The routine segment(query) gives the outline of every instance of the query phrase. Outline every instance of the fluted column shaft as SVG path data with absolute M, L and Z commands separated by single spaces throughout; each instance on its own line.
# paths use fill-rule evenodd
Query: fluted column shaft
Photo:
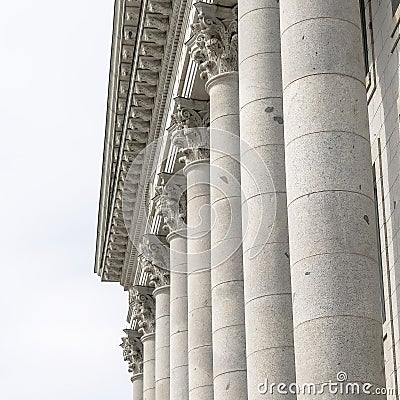
M 337 372 L 344 371 L 351 382 L 367 382 L 380 386 L 384 386 L 381 313 L 379 290 L 379 282 L 370 148 L 360 22 L 359 2 L 355 0 L 341 0 L 309 1 L 286 0 L 281 3 L 281 26 L 288 209 L 294 322 L 294 335 L 297 379 L 299 384 L 307 382 L 323 383 L 336 379 Z M 319 399 L 337 398 L 325 392 Z M 345 399 L 360 398 L 356 394 Z M 300 395 L 298 399 L 314 397 Z
M 143 400 L 155 400 L 155 333 L 149 333 L 142 336 L 141 340 L 143 344 Z
M 136 374 L 131 378 L 133 390 L 133 400 L 143 400 L 143 374 Z
M 170 286 L 162 286 L 155 289 L 153 293 L 155 300 L 156 309 L 155 314 L 156 331 L 155 332 L 155 396 L 156 400 L 170 400 Z
M 255 1 L 239 0 L 239 66 L 241 138 L 242 142 L 241 157 L 242 167 L 243 209 L 247 220 L 242 223 L 249 229 L 243 241 L 248 384 L 249 400 L 282 397 L 278 394 L 259 394 L 258 384 L 268 378 L 270 382 L 279 382 L 289 384 L 295 382 L 295 371 L 289 253 L 289 244 L 287 220 L 286 187 L 282 99 L 281 54 L 279 17 L 279 2 L 272 0 Z M 293 395 L 285 395 L 287 399 L 296 397 Z
M 188 305 L 187 282 L 187 246 L 186 231 L 182 236 L 177 232 L 173 232 L 167 237 L 170 244 L 170 267 L 171 265 L 170 277 L 171 281 L 170 286 L 170 313 L 171 317 L 170 322 L 170 393 L 171 399 L 188 400 L 189 396 L 188 373 Z
M 188 354 L 189 376 L 189 400 L 214 400 L 213 383 L 212 330 L 211 332 L 212 316 L 211 306 L 210 259 L 210 197 L 209 174 L 209 159 L 194 161 L 187 165 L 184 171 L 187 177 L 187 189 L 188 257 Z
M 236 71 L 219 74 L 208 80 L 206 87 L 210 97 L 210 157 L 211 203 L 215 218 L 212 225 L 211 236 L 211 271 L 213 326 L 214 391 L 216 399 L 247 399 L 247 391 L 245 341 L 242 245 L 241 212 L 240 159 L 239 97 L 238 73 Z

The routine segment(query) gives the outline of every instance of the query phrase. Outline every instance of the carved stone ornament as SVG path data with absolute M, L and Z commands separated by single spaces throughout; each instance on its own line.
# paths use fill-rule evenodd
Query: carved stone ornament
M 192 25 L 193 36 L 188 43 L 191 49 L 191 55 L 194 61 L 199 64 L 200 74 L 201 78 L 207 80 L 219 74 L 238 70 L 238 35 L 237 6 L 230 8 L 203 3 L 197 3 L 196 7 L 198 14 L 198 22 Z
M 149 273 L 149 284 L 156 288 L 170 285 L 169 260 L 169 249 L 168 245 L 164 243 L 155 235 L 149 234 L 145 234 L 140 247 L 139 261 L 141 264 L 143 272 Z
M 160 176 L 161 184 L 156 188 L 157 196 L 155 203 L 156 203 L 156 212 L 163 217 L 164 224 L 163 229 L 169 232 L 175 232 L 186 228 L 186 194 L 185 190 L 186 186 L 186 179 L 177 175 L 171 177 L 169 174 L 162 173 Z
M 129 298 L 130 306 L 132 310 L 132 316 L 134 320 L 136 320 L 137 331 L 141 334 L 155 333 L 155 304 L 154 299 L 152 295 L 148 293 L 141 293 L 138 289 L 138 287 L 132 287 L 129 292 Z
M 143 351 L 142 344 L 140 341 L 139 335 L 137 335 L 137 332 L 130 330 L 125 330 L 127 336 L 122 338 L 122 342 L 121 346 L 123 350 L 123 355 L 124 361 L 128 362 L 128 372 L 134 375 L 138 374 L 143 373 Z
M 206 160 L 210 158 L 209 138 L 210 134 L 209 132 L 209 128 L 190 128 L 178 131 L 174 133 L 173 138 L 173 144 L 179 148 L 181 156 L 179 161 L 187 165 L 195 161 Z
M 176 110 L 172 117 L 171 136 L 173 145 L 178 147 L 182 156 L 181 159 L 186 165 L 194 161 L 209 159 L 209 154 L 210 144 L 209 139 L 210 135 L 208 127 L 210 122 L 208 108 L 205 110 L 198 110 L 182 103 L 183 102 L 177 102 Z

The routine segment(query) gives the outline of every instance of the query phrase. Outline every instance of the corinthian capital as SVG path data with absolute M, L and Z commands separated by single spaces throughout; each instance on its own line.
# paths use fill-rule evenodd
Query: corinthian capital
M 156 200 L 156 208 L 158 213 L 163 216 L 164 225 L 163 229 L 171 232 L 175 232 L 184 229 L 186 226 L 186 191 L 185 193 L 186 185 L 186 178 L 182 175 L 177 174 L 173 175 L 165 173 L 161 173 L 159 176 L 161 181 L 159 186 L 156 189 L 158 196 Z
M 141 262 L 143 271 L 149 274 L 149 284 L 156 288 L 169 285 L 170 284 L 169 265 L 169 248 L 158 236 L 150 234 L 145 234 L 142 241 L 141 248 L 141 254 L 139 257 L 139 261 Z
M 129 289 L 129 297 L 130 307 L 132 310 L 132 316 L 136 323 L 136 328 L 139 334 L 143 334 L 154 333 L 155 329 L 155 304 L 153 296 L 149 292 L 148 288 L 144 288 L 136 286 Z
M 172 117 L 172 124 L 169 130 L 171 135 L 172 143 L 179 148 L 182 156 L 181 160 L 187 164 L 194 161 L 201 160 L 209 158 L 209 131 L 207 127 L 209 126 L 209 103 L 206 101 L 193 100 L 180 97 L 175 99 L 176 107 L 175 111 Z
M 169 131 L 174 131 L 187 129 L 201 127 L 205 127 L 209 126 L 209 102 L 204 100 L 198 100 L 190 99 L 182 97 L 178 97 L 174 99 L 176 107 L 174 112 L 172 116 L 172 124 Z
M 123 355 L 124 361 L 128 362 L 128 372 L 134 375 L 139 374 L 143 372 L 143 351 L 142 344 L 140 340 L 140 334 L 134 330 L 128 329 L 123 330 L 127 336 L 122 338 L 122 342 L 121 346 L 123 350 Z
M 192 28 L 193 34 L 187 45 L 191 48 L 191 53 L 193 60 L 199 64 L 200 68 L 201 77 L 207 80 L 219 74 L 238 70 L 238 35 L 237 6 L 230 8 L 200 2 L 195 5 L 198 15 L 198 22 L 193 24 Z

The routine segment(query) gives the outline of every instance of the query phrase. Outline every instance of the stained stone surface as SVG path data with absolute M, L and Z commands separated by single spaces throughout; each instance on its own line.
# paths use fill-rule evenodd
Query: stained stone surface
M 297 1 L 289 0 L 281 3 L 282 57 L 284 97 L 284 108 L 290 249 L 297 383 L 333 381 L 339 371 L 345 371 L 350 381 L 369 382 L 384 386 L 382 337 L 379 301 L 379 279 L 377 263 L 372 177 L 361 36 L 358 2 L 341 0 L 324 2 L 308 1 L 300 7 Z M 298 170 L 305 172 L 299 177 Z M 308 398 L 300 394 L 299 399 Z
M 280 41 L 279 3 L 275 1 L 253 1 L 239 0 L 239 66 L 241 138 L 245 143 L 241 149 L 243 201 L 243 221 L 247 221 L 243 242 L 247 351 L 248 399 L 281 398 L 296 398 L 292 395 L 259 394 L 258 384 L 267 378 L 272 382 L 280 382 L 288 384 L 295 382 L 291 290 L 289 260 L 285 163 Z
M 238 72 L 234 71 L 221 74 L 214 77 L 208 81 L 206 87 L 210 95 L 210 141 L 211 147 L 210 156 L 211 202 L 215 217 L 211 232 L 211 272 L 213 328 L 214 389 L 216 398 L 225 399 L 242 399 L 247 397 L 244 306 L 241 212 L 240 161 L 239 92 Z M 221 258 L 222 248 L 229 249 L 225 258 Z

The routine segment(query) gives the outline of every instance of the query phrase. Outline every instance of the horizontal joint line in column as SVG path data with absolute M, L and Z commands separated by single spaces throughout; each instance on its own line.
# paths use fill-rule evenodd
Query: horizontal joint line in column
M 274 293 L 262 295 L 255 297 L 252 298 L 246 301 L 245 300 L 245 305 L 248 305 L 254 301 L 266 298 L 282 296 L 290 296 L 291 299 L 292 293 L 290 292 L 286 293 L 286 292 L 283 293 Z
M 289 243 L 289 241 L 287 240 L 285 241 L 277 241 L 267 242 L 261 245 L 253 246 L 250 248 L 246 248 L 246 249 L 243 253 L 243 255 L 246 255 L 251 251 L 255 249 L 259 249 L 260 248 L 268 246 L 266 245 L 284 244 L 288 245 Z M 245 260 L 248 261 L 250 260 Z
M 324 19 L 329 20 L 336 20 L 340 21 L 345 22 L 356 27 L 359 30 L 361 30 L 360 26 L 359 26 L 353 22 L 340 18 L 328 16 L 321 16 L 319 17 L 307 18 L 296 22 L 287 27 L 286 29 L 281 32 L 281 37 L 291 28 L 301 23 L 309 21 Z
M 252 100 L 244 104 L 241 104 L 240 107 L 240 111 L 241 111 L 246 107 L 251 104 L 255 102 L 258 102 L 268 100 L 279 100 L 283 101 L 283 97 L 281 96 L 271 96 L 269 97 L 263 97 Z
M 174 266 L 177 267 L 183 266 L 187 265 L 187 262 L 185 261 L 183 261 L 179 263 L 175 263 Z M 182 252 L 178 250 L 175 250 L 175 252 L 179 254 L 183 254 L 184 253 L 182 250 Z M 186 240 L 186 237 L 182 237 L 182 240 Z M 176 271 L 171 271 L 174 272 Z
M 206 266 L 200 269 L 192 270 L 188 272 L 188 286 L 190 281 L 193 285 L 192 279 L 193 281 L 194 277 L 197 277 L 203 274 L 208 273 L 209 275 L 211 266 L 210 265 L 206 265 Z M 203 251 L 205 252 L 209 252 L 210 250 L 211 249 L 207 249 Z M 193 255 L 196 256 L 196 254 Z M 207 264 L 209 264 L 208 261 Z
M 262 52 L 258 52 L 251 55 L 241 60 L 240 61 L 238 65 L 239 65 L 239 67 L 246 61 L 252 58 L 260 55 L 269 54 L 276 54 L 280 55 L 281 53 L 278 51 L 266 51 Z
M 267 350 L 282 349 L 290 349 L 294 348 L 293 344 L 292 346 L 283 345 L 281 346 L 276 346 L 268 347 L 253 351 L 253 352 L 247 354 L 247 359 L 248 359 L 252 356 L 260 352 L 267 351 Z
M 154 391 L 155 389 L 155 387 L 149 387 L 151 388 L 144 389 L 143 392 L 144 393 L 148 391 Z
M 187 273 L 186 269 L 180 269 L 180 267 L 187 267 L 187 261 L 183 262 L 185 263 L 177 264 L 172 264 L 173 266 L 171 272 L 169 273 L 175 277 L 181 277 Z M 186 256 L 187 253 L 183 251 L 181 252 L 178 251 L 179 255 L 180 257 L 185 256 Z M 180 297 L 176 297 L 172 300 L 178 299 L 186 296 L 182 296 Z M 177 283 L 173 282 L 173 285 L 177 285 Z M 175 286 L 173 289 L 174 289 L 172 292 L 175 290 Z M 179 270 L 178 268 L 179 266 Z
M 166 318 L 170 318 L 170 314 L 163 314 L 163 315 L 156 318 L 155 317 L 155 321 L 156 321 Z
M 239 327 L 241 326 L 245 327 L 245 323 L 243 320 L 243 323 L 239 324 L 225 325 L 227 326 L 222 327 L 212 331 L 213 334 L 218 332 L 224 329 L 235 327 Z M 244 316 L 244 311 L 243 313 L 243 318 Z
M 202 385 L 195 387 L 191 389 L 189 389 L 189 392 L 191 392 L 198 389 L 209 387 L 213 387 L 213 385 L 211 384 L 209 385 Z
M 249 14 L 253 12 L 259 11 L 260 10 L 264 10 L 268 9 L 277 10 L 279 11 L 279 7 L 272 7 L 269 6 L 265 7 L 259 7 L 252 9 L 241 15 L 241 17 L 237 20 L 239 21 L 244 17 Z
M 188 239 L 187 237 L 188 243 L 192 244 L 195 240 L 196 241 L 200 240 L 207 236 L 210 232 L 210 229 L 206 231 L 195 231 L 195 237 L 191 236 L 193 235 L 193 232 L 190 231 L 190 227 L 188 230 Z M 190 256 L 197 255 L 198 251 L 194 254 L 189 251 L 187 252 L 188 260 Z M 191 263 L 188 263 L 188 271 L 184 272 L 190 275 L 190 271 L 189 269 L 190 265 L 189 264 Z M 210 249 L 205 249 L 201 251 L 207 251 Z M 189 246 L 188 244 L 188 248 L 189 250 Z
M 156 350 L 157 353 L 157 351 L 165 349 L 170 348 L 170 345 L 166 345 L 164 346 L 157 347 L 155 350 Z M 170 337 L 169 335 L 168 337 Z
M 148 359 L 144 361 L 143 360 L 143 364 L 149 363 L 150 362 L 154 362 L 155 360 L 155 358 L 150 358 L 152 359 Z
M 194 196 L 187 200 L 187 204 L 189 205 L 192 200 L 197 199 L 203 197 L 209 198 L 210 197 L 209 190 L 207 193 Z M 205 202 L 205 204 L 210 204 L 207 202 Z
M 285 144 L 286 148 L 294 142 L 304 137 L 317 134 L 332 133 L 343 133 L 349 135 L 353 135 L 361 138 L 369 143 L 369 138 L 367 138 L 361 135 L 356 132 L 351 131 L 339 130 L 322 130 L 324 131 L 319 131 L 309 132 L 301 135 L 291 140 Z
M 172 371 L 179 369 L 186 368 L 188 367 L 188 364 L 181 364 L 183 365 L 178 365 L 171 368 L 171 372 Z
M 212 286 L 212 290 L 222 285 L 228 284 L 232 282 L 234 283 L 237 282 L 242 282 L 243 284 L 243 279 L 236 279 L 238 280 L 233 280 L 221 282 L 214 286 Z
M 349 190 L 345 190 L 337 189 L 339 190 L 332 189 L 328 189 L 326 190 L 316 191 L 307 193 L 297 197 L 288 203 L 287 208 L 291 207 L 295 201 L 296 202 L 298 200 L 311 195 L 315 195 L 323 193 L 347 193 L 359 195 L 368 199 L 372 201 L 374 201 L 371 197 L 359 192 Z
M 214 201 L 212 201 L 211 206 L 212 206 L 222 201 L 224 201 L 232 199 L 241 199 L 241 195 L 234 195 L 236 196 L 231 196 L 221 197 L 217 199 Z
M 247 369 L 235 369 L 233 370 L 232 370 L 220 373 L 214 376 L 214 381 L 219 377 L 229 374 L 237 372 L 242 372 L 247 373 Z
M 233 116 L 235 116 L 239 117 L 239 113 L 228 113 L 217 117 L 212 120 L 210 120 L 210 124 L 212 124 L 214 122 L 222 118 Z M 214 128 L 210 125 L 211 130 L 212 129 L 216 129 Z
M 171 338 L 179 334 L 184 334 L 186 333 L 187 335 L 188 330 L 186 329 L 187 330 L 182 330 L 174 332 L 170 334 L 170 338 Z
M 375 322 L 379 324 L 382 324 L 381 320 L 370 318 L 372 317 L 354 315 L 348 314 L 337 314 L 339 315 L 323 316 L 322 316 L 306 320 L 296 325 L 294 325 L 294 330 L 298 329 L 298 328 L 307 323 L 312 322 L 318 320 L 328 319 L 339 318 L 351 318 L 364 319 Z
M 290 82 L 285 86 L 283 87 L 283 91 L 285 92 L 287 88 L 293 84 L 294 83 L 307 78 L 315 76 L 332 75 L 336 75 L 351 78 L 362 84 L 362 85 L 365 89 L 365 82 L 354 76 L 346 74 L 335 72 L 317 72 L 319 73 L 315 73 L 302 76 Z
M 171 300 L 170 303 L 171 304 L 176 302 L 179 301 L 187 299 L 188 296 L 187 295 L 185 296 L 177 297 Z
M 241 153 L 241 158 L 243 158 L 246 154 L 250 152 L 254 152 L 254 150 L 271 147 L 283 147 L 284 149 L 285 145 L 284 142 L 280 142 L 282 143 L 276 143 L 260 144 L 256 146 L 254 146 L 248 149 Z M 245 140 L 244 138 L 243 140 Z
M 192 309 L 187 312 L 190 313 L 194 311 L 205 309 L 209 309 L 213 307 L 210 305 L 207 305 L 199 307 Z
M 193 351 L 204 348 L 212 348 L 212 343 L 211 343 L 209 344 L 208 344 L 196 346 L 192 348 L 188 349 L 188 354 L 189 354 Z
M 363 254 L 356 253 L 350 252 L 332 252 L 328 253 L 323 253 L 315 254 L 308 256 L 296 261 L 295 263 L 291 265 L 291 269 L 292 269 L 299 263 L 305 260 L 316 257 L 324 255 L 340 255 L 338 254 L 345 255 L 354 255 L 358 256 L 363 257 L 374 262 L 375 263 L 377 263 L 377 260 Z
M 272 194 L 278 194 L 287 195 L 287 192 L 285 191 L 273 191 L 271 192 L 263 192 L 257 193 L 251 196 L 247 197 L 243 200 L 241 204 L 243 205 L 250 200 L 263 195 Z
M 170 380 L 170 379 L 169 375 L 168 377 L 166 377 L 158 379 L 155 380 L 156 384 L 163 381 Z
M 219 150 L 216 150 L 216 154 L 218 154 L 219 155 L 214 157 L 213 158 L 211 163 L 210 161 L 210 167 L 215 166 L 215 162 L 220 160 L 224 158 L 231 160 L 233 160 L 239 163 L 240 161 L 240 150 L 238 147 L 238 152 L 233 154 L 231 153 L 225 153 Z M 239 148 L 239 143 L 238 146 Z
M 241 249 L 242 247 L 243 236 L 240 236 L 236 237 L 230 237 L 221 239 L 212 243 L 214 247 L 219 244 L 223 243 L 227 241 L 235 241 L 235 240 L 240 242 L 237 247 L 237 250 Z M 211 266 L 211 270 L 216 267 Z M 228 260 L 231 257 L 227 257 Z

